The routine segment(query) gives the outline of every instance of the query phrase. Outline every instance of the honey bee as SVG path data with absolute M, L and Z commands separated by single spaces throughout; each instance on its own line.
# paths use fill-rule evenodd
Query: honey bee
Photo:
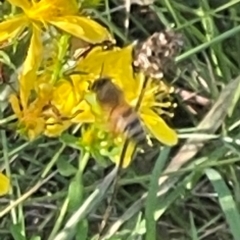
M 90 86 L 90 90 L 96 93 L 96 98 L 101 107 L 108 115 L 108 121 L 110 125 L 111 130 L 116 133 L 123 133 L 130 140 L 134 141 L 136 144 L 141 145 L 146 139 L 146 135 L 141 123 L 140 119 L 137 113 L 134 108 L 129 105 L 125 100 L 123 91 L 117 86 L 112 82 L 111 78 L 107 77 L 102 77 L 94 81 L 94 83 Z

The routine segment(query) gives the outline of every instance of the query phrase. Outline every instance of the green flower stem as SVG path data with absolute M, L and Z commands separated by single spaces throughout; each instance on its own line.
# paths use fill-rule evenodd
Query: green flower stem
M 68 43 L 70 37 L 71 36 L 67 34 L 63 34 L 60 38 L 59 42 L 59 46 L 57 60 L 55 64 L 54 69 L 50 83 L 54 85 L 59 78 L 60 74 L 61 76 L 61 71 L 63 64 L 65 56 L 67 55 L 68 47 L 69 44 Z

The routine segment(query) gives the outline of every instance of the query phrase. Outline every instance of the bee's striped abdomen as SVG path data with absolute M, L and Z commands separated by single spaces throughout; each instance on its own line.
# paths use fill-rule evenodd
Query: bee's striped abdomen
M 146 139 L 145 132 L 141 124 L 140 120 L 137 115 L 132 108 L 127 108 L 122 114 L 122 120 L 123 120 L 125 124 L 123 126 L 123 132 L 126 133 L 127 137 L 132 140 L 139 144 L 142 144 Z

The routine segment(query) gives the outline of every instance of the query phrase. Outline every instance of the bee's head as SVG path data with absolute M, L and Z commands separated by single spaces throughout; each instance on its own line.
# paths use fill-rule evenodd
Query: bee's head
M 96 79 L 92 84 L 90 87 L 90 90 L 95 92 L 99 91 L 106 86 L 107 83 L 108 85 L 109 81 L 111 81 L 110 79 L 106 77 L 101 77 L 103 78 Z

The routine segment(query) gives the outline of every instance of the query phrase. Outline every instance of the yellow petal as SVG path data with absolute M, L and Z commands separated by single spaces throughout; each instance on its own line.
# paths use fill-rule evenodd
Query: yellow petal
M 50 3 L 53 9 L 53 7 L 58 10 L 58 16 L 62 16 L 71 15 L 77 14 L 78 10 L 78 1 L 74 0 L 67 0 L 69 1 L 63 0 L 41 0 L 41 2 L 42 2 Z
M 91 108 L 87 102 L 83 100 L 77 106 L 73 108 L 72 115 L 76 115 L 71 120 L 71 122 L 76 123 L 90 123 L 94 122 L 95 118 L 91 111 Z
M 135 144 L 131 142 L 130 142 L 127 147 L 122 164 L 122 168 L 127 168 L 131 162 L 132 161 L 135 150 Z M 120 164 L 121 152 L 120 154 L 119 154 L 113 158 L 115 159 L 114 160 L 115 164 L 119 165 Z M 123 148 L 123 144 L 122 147 L 121 151 L 122 153 Z
M 104 76 L 111 77 L 116 84 L 122 89 L 125 89 L 127 85 L 127 90 L 125 91 L 126 95 L 126 99 L 130 100 L 136 97 L 141 87 L 139 80 L 134 78 L 133 70 L 131 66 L 132 62 L 132 46 L 129 46 L 122 49 L 115 47 L 109 51 L 101 49 L 103 47 L 96 47 L 88 54 L 86 58 L 80 60 L 77 67 L 77 70 L 92 74 L 84 76 L 84 75 L 80 77 L 89 81 L 95 80 L 98 76 L 99 78 L 100 72 Z
M 23 15 L 17 15 L 12 19 L 4 21 L 0 23 L 0 42 L 8 41 L 14 38 L 20 34 L 28 24 L 27 18 Z
M 57 137 L 61 135 L 63 131 L 64 131 L 71 126 L 72 123 L 69 121 L 62 121 L 61 123 L 57 123 L 55 119 L 49 119 L 48 121 L 47 119 L 46 125 L 45 132 L 44 130 L 44 135 L 45 135 L 49 137 Z
M 41 62 L 43 49 L 41 41 L 41 34 L 40 30 L 34 27 L 33 28 L 33 33 L 31 38 L 30 45 L 28 51 L 27 56 L 24 63 L 23 70 L 20 76 L 19 83 L 20 81 L 20 96 L 21 102 L 23 109 L 26 109 L 30 92 L 34 87 L 36 79 L 36 73 Z
M 9 101 L 10 103 L 12 108 L 18 119 L 21 119 L 22 117 L 22 112 L 20 108 L 19 101 L 18 97 L 14 94 L 12 94 L 11 96 L 10 94 Z
M 1 173 L 0 174 L 0 196 L 4 195 L 8 193 L 10 188 L 10 183 L 9 178 L 6 177 L 6 176 Z
M 37 89 L 38 94 L 38 98 L 46 101 L 44 102 L 46 102 L 52 97 L 53 87 L 50 83 L 44 82 L 40 82 L 38 78 L 38 82 L 37 80 L 35 88 Z M 50 80 L 50 77 L 49 78 Z
M 71 76 L 71 80 L 73 87 L 73 89 L 81 95 L 87 91 L 89 86 L 89 82 L 85 81 L 82 80 L 82 75 L 80 74 L 75 74 Z
M 57 84 L 55 89 L 53 92 L 53 97 L 52 104 L 57 107 L 57 108 L 63 115 L 67 115 L 71 114 L 72 109 L 80 100 L 76 94 L 70 81 L 64 80 L 59 80 L 58 84 Z
M 94 144 L 97 138 L 97 131 L 98 131 L 100 130 L 96 129 L 94 125 L 90 125 L 87 129 L 82 128 L 82 132 L 80 141 L 84 147 L 85 146 L 90 148 L 92 147 L 93 149 L 94 145 Z
M 147 109 L 141 109 L 141 118 L 143 119 L 144 123 L 149 130 L 155 138 L 159 140 L 162 143 L 166 145 L 171 146 L 176 145 L 178 141 L 177 133 L 166 124 L 161 117 L 159 117 L 156 113 L 151 110 L 146 108 Z
M 74 85 L 76 84 L 76 77 L 75 80 L 72 84 L 70 81 L 64 80 L 59 81 L 53 93 L 53 96 L 52 103 L 59 111 L 59 113 L 63 116 L 67 116 L 70 120 L 71 118 L 71 122 L 78 123 L 83 123 L 81 122 L 87 123 L 92 122 L 94 121 L 94 117 L 92 113 L 91 114 L 91 109 L 89 105 L 86 101 L 82 100 L 83 96 L 82 97 L 83 92 L 78 85 Z M 85 85 L 86 84 L 82 83 L 82 88 L 84 84 Z
M 78 10 L 78 5 L 76 1 L 77 0 L 67 0 L 69 1 L 63 0 L 40 0 L 42 1 L 34 2 L 34 3 L 32 7 L 26 11 L 27 16 L 30 18 L 34 20 L 43 21 L 47 21 L 55 17 L 59 17 L 68 15 L 72 15 L 77 14 Z
M 40 64 L 42 58 L 43 48 L 41 40 L 41 32 L 39 28 L 35 27 L 33 27 L 32 30 L 33 31 L 26 59 L 25 60 L 22 74 L 25 75 L 29 72 L 34 71 L 32 70 L 37 70 Z M 32 80 L 31 81 L 32 83 Z
M 26 116 L 24 119 L 23 124 L 25 128 L 25 133 L 26 133 L 29 140 L 31 141 L 35 139 L 37 137 L 43 133 L 45 125 L 43 118 L 29 114 L 29 116 Z
M 93 20 L 90 19 L 86 17 L 74 16 L 66 16 L 62 17 L 58 17 L 48 22 L 59 28 L 74 36 L 84 40 L 85 41 L 93 44 L 100 43 L 107 40 L 112 40 L 112 38 L 110 34 L 107 30 L 107 29 L 103 27 L 99 24 Z
M 30 8 L 31 6 L 30 2 L 27 0 L 9 0 L 7 1 L 11 3 L 10 4 L 14 5 L 23 9 L 24 10 Z

